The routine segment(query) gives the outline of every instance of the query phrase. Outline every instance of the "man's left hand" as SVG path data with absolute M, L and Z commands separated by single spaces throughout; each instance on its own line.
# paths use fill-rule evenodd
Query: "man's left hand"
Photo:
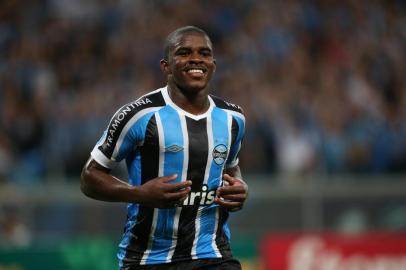
M 248 188 L 247 184 L 243 181 L 239 179 L 232 177 L 227 174 L 223 174 L 223 180 L 227 183 L 223 186 L 218 188 L 215 200 L 215 203 L 219 204 L 222 207 L 231 212 L 237 211 L 242 209 L 244 203 L 247 198 L 248 194 Z

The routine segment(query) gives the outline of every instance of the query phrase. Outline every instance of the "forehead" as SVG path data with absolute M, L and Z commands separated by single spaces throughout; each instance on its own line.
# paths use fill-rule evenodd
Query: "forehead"
M 189 47 L 208 48 L 212 49 L 212 44 L 210 40 L 205 34 L 197 32 L 188 32 L 186 33 L 182 33 L 177 35 L 174 40 L 173 45 L 173 47 L 175 50 L 182 47 Z

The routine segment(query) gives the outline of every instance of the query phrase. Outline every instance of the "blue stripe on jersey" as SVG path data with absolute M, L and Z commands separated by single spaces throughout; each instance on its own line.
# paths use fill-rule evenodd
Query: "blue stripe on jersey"
M 127 164 L 128 175 L 129 177 L 128 181 L 130 185 L 137 186 L 141 185 L 141 156 L 139 152 L 138 151 L 132 159 L 127 158 L 126 162 Z
M 134 146 L 138 145 L 134 142 L 143 142 L 146 131 L 146 129 L 148 122 L 154 113 L 155 112 L 151 112 L 147 113 L 135 122 L 134 122 L 125 135 L 124 139 L 119 147 L 118 153 L 115 159 L 116 161 L 120 161 L 125 157 L 127 156 L 129 152 L 134 151 Z
M 230 154 L 228 158 L 231 161 L 235 159 L 240 149 L 241 140 L 242 140 L 244 133 L 245 127 L 245 123 L 243 119 L 235 115 L 232 115 L 233 119 L 235 119 L 239 127 L 238 133 L 234 145 L 232 145 L 230 150 Z M 227 238 L 230 240 L 231 236 L 230 230 L 227 221 L 225 221 L 223 225 L 223 230 Z
M 213 247 L 213 237 L 216 233 L 215 229 L 216 227 L 216 221 L 215 219 L 216 215 L 216 211 L 218 206 L 214 207 L 214 203 L 212 206 L 203 208 L 200 217 L 200 231 L 197 243 L 196 254 L 198 258 L 209 258 L 218 257 Z M 214 244 L 215 246 L 215 241 Z
M 220 145 L 224 145 L 227 147 L 227 151 L 230 151 L 229 138 L 229 134 L 232 127 L 228 125 L 228 120 L 227 113 L 223 110 L 216 108 L 214 108 L 211 115 L 212 119 L 213 144 L 213 148 L 215 148 Z M 208 185 L 209 189 L 217 188 L 221 180 L 221 176 L 223 168 L 225 164 L 217 164 L 213 159 L 212 153 L 213 149 L 210 149 L 210 157 L 213 161 L 211 165 Z
M 119 266 L 122 267 L 122 261 L 125 257 L 126 253 L 126 249 L 130 243 L 131 235 L 132 235 L 131 230 L 132 232 L 133 227 L 136 223 L 136 219 L 138 214 L 139 208 L 139 204 L 131 203 L 127 205 L 127 210 L 128 216 L 126 224 L 124 229 L 124 233 L 121 241 L 119 245 L 119 250 L 117 255 L 119 260 Z M 138 152 L 135 157 L 133 162 L 129 160 L 127 163 L 129 178 L 129 183 L 132 185 L 140 185 L 141 181 L 140 160 L 140 156 Z
M 122 261 L 125 257 L 126 251 L 126 249 L 130 243 L 131 235 L 131 231 L 136 222 L 136 217 L 138 213 L 139 208 L 139 204 L 128 204 L 127 208 L 128 212 L 128 219 L 125 226 L 124 231 L 124 233 L 121 241 L 119 245 L 119 250 L 117 256 L 119 260 L 119 266 L 122 267 Z
M 219 205 L 212 204 L 211 206 L 203 208 L 200 218 L 200 231 L 196 249 L 197 258 L 210 257 L 217 257 L 217 255 L 213 248 L 212 243 L 213 237 L 216 233 L 215 229 L 216 223 L 216 209 Z M 229 148 L 229 132 L 231 128 L 228 125 L 228 120 L 227 113 L 223 110 L 216 108 L 214 108 L 211 115 L 212 133 L 213 148 L 222 144 Z M 212 161 L 209 173 L 208 184 L 208 190 L 216 189 L 219 185 L 221 181 L 223 166 L 226 164 L 217 164 L 213 159 L 212 153 L 213 149 L 209 149 L 209 157 Z
M 179 182 L 181 181 L 184 156 L 184 143 L 182 129 L 179 115 L 177 111 L 170 106 L 168 106 L 158 111 L 161 121 L 164 138 L 164 146 L 165 151 L 164 156 L 163 164 L 163 176 L 169 176 L 176 173 L 178 176 L 175 182 Z M 176 212 L 176 208 L 172 208 L 170 209 L 158 209 L 158 217 L 151 250 L 147 259 L 146 264 L 156 263 L 158 261 L 166 261 L 170 249 L 172 245 L 173 236 L 174 218 Z
M 223 230 L 228 239 L 229 241 L 231 237 L 231 235 L 230 230 L 228 224 L 226 220 L 223 226 Z
M 139 141 L 143 141 L 145 135 L 148 122 L 152 116 L 154 112 L 151 112 L 146 114 L 135 122 L 130 128 L 127 133 L 121 145 L 117 155 L 116 160 L 121 160 L 129 151 L 133 151 L 134 145 L 130 138 L 135 138 Z M 122 265 L 122 261 L 125 257 L 126 253 L 126 249 L 130 243 L 132 229 L 136 222 L 136 218 L 138 214 L 139 208 L 139 204 L 128 204 L 127 208 L 128 210 L 128 220 L 124 229 L 124 234 L 121 241 L 119 245 L 119 250 L 117 255 L 119 259 L 119 264 L 121 268 Z M 132 185 L 141 185 L 141 162 L 139 152 L 134 156 L 134 160 L 127 160 L 127 165 L 129 177 L 129 183 Z

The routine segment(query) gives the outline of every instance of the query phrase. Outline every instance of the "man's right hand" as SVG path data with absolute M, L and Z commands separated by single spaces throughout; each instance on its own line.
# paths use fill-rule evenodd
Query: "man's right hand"
M 187 197 L 191 190 L 192 181 L 188 180 L 176 183 L 169 183 L 176 179 L 177 175 L 175 175 L 159 177 L 153 179 L 148 181 L 144 184 L 138 187 L 139 198 L 140 204 L 155 208 L 171 208 L 175 207 L 180 206 Z

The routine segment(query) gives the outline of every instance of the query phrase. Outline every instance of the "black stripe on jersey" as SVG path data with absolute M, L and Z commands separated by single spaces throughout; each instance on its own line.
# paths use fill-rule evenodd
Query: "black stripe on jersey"
M 228 239 L 224 232 L 223 227 L 224 223 L 228 220 L 229 213 L 224 210 L 220 208 L 219 211 L 219 218 L 217 230 L 216 235 L 216 244 L 223 258 L 231 257 L 231 250 Z
M 211 95 L 210 96 L 213 100 L 216 106 L 223 109 L 226 109 L 238 112 L 243 114 L 243 112 L 242 108 L 238 105 L 225 101 L 222 99 L 218 97 Z
M 144 143 L 139 149 L 141 156 L 141 184 L 143 184 L 149 180 L 158 177 L 159 165 L 159 142 L 158 133 L 155 116 L 152 116 L 147 125 Z M 151 208 L 140 205 L 139 212 L 137 216 L 137 224 L 133 227 L 132 232 L 133 237 L 131 238 L 124 261 L 131 261 L 132 264 L 139 264 L 147 247 L 152 225 L 153 217 L 153 208 Z
M 206 118 L 196 121 L 190 118 L 186 117 L 186 123 L 189 140 L 189 158 L 187 179 L 192 181 L 191 192 L 197 192 L 201 190 L 203 184 L 208 155 L 207 119 Z M 192 207 L 183 207 L 179 219 L 177 243 L 172 260 L 178 260 L 191 259 L 191 252 L 195 236 L 196 229 L 195 226 L 195 220 L 199 206 L 200 205 L 195 205 Z
M 136 224 L 131 231 L 131 238 L 129 244 L 126 249 L 125 258 L 124 256 L 123 262 L 124 266 L 129 265 L 139 265 L 141 261 L 142 257 L 144 253 L 147 248 L 149 237 L 152 225 L 154 209 L 146 206 L 140 205 L 139 210 L 137 215 L 137 219 Z
M 107 135 L 105 140 L 102 145 L 99 146 L 99 149 L 105 154 L 107 158 L 111 158 L 112 155 L 117 142 L 124 127 L 131 118 L 137 113 L 147 108 L 154 107 L 164 106 L 165 102 L 161 93 L 162 92 L 157 92 L 145 96 L 133 102 L 127 104 L 120 108 L 115 114 L 109 124 L 107 131 Z
M 158 132 L 155 115 L 152 116 L 147 125 L 146 130 L 145 137 L 143 145 L 139 148 L 141 156 L 141 180 L 142 180 L 141 184 L 144 184 L 145 182 L 158 176 L 159 166 L 159 139 Z
M 192 119 L 186 116 L 186 124 L 188 133 L 189 149 L 189 157 L 187 179 L 192 181 L 192 185 L 191 187 L 192 191 L 200 191 L 202 187 L 204 179 L 205 171 L 208 155 L 208 147 L 207 124 L 207 118 L 202 119 L 198 121 Z
M 232 120 L 231 137 L 231 146 L 234 146 L 235 143 L 239 132 L 239 126 L 237 122 L 233 116 Z

